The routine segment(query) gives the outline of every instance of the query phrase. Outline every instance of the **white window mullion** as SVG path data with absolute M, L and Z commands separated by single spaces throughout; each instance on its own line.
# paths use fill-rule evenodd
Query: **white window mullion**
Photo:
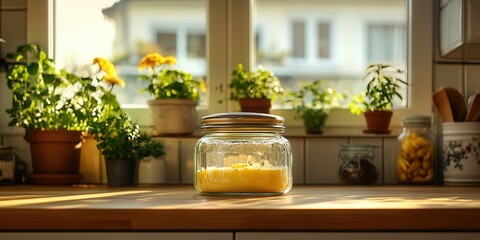
M 222 112 L 227 111 L 228 97 L 228 78 L 229 74 L 227 70 L 228 68 L 228 30 L 227 16 L 228 0 L 208 0 L 207 9 L 207 34 L 206 38 L 207 44 L 207 83 L 209 92 L 207 101 L 208 105 L 208 110 L 199 111 L 198 117 L 209 113 Z
M 316 63 L 317 59 L 318 47 L 317 43 L 318 39 L 317 38 L 318 30 L 316 26 L 317 23 L 315 18 L 313 17 L 308 17 L 306 23 L 306 27 L 307 31 L 306 32 L 306 54 L 307 64 L 309 65 L 313 65 Z
M 228 91 L 227 95 L 229 100 L 229 93 L 228 85 L 230 81 L 230 74 L 237 64 L 242 63 L 247 71 L 253 67 L 254 50 L 253 24 L 253 10 L 254 0 L 228 0 L 228 11 L 227 15 L 228 21 L 228 36 L 227 40 L 228 44 L 227 59 L 228 59 L 227 76 L 225 76 L 227 80 L 225 87 Z M 228 111 L 235 111 L 239 109 L 237 102 L 231 102 L 228 106 Z
M 179 27 L 176 32 L 177 38 L 177 42 L 176 47 L 177 57 L 180 62 L 186 62 L 187 60 L 187 35 L 188 33 L 185 26 L 181 26 L 183 27 Z

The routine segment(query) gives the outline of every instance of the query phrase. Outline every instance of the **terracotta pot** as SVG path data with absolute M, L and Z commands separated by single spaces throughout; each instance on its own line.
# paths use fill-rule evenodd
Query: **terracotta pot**
M 189 134 L 193 133 L 195 129 L 196 113 L 196 108 L 197 102 L 189 99 L 158 99 L 154 100 L 149 100 L 148 103 L 152 113 L 152 122 L 153 124 L 151 134 L 152 136 L 167 135 Z
M 376 111 L 368 111 L 364 113 L 365 119 L 366 119 L 367 129 L 363 130 L 365 134 L 366 133 L 385 134 L 391 133 L 390 132 L 389 127 L 391 119 L 393 112 L 391 111 L 386 110 L 382 111 L 374 110 Z
M 259 99 L 243 98 L 238 100 L 241 108 L 242 113 L 243 112 L 248 112 L 265 113 L 269 114 L 270 113 L 271 103 L 271 99 Z
M 79 170 L 80 150 L 81 146 L 82 136 L 80 131 L 54 130 L 34 130 L 32 131 L 28 131 L 24 139 L 30 143 L 30 145 L 33 169 L 35 173 L 72 174 L 78 174 Z
M 130 186 L 135 185 L 136 174 L 137 170 L 137 161 L 131 159 L 123 158 L 118 159 L 106 159 L 107 181 L 107 186 Z

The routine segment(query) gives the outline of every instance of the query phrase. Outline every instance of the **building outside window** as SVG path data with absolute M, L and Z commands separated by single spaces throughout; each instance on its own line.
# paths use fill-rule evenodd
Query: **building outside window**
M 390 63 L 407 70 L 407 6 L 405 0 L 318 1 L 302 0 L 295 1 L 277 0 L 254 0 L 253 4 L 252 21 L 253 43 L 254 53 L 252 67 L 262 66 L 274 72 L 281 80 L 285 87 L 296 89 L 303 83 L 319 79 L 323 79 L 334 87 L 350 96 L 364 89 L 364 84 L 361 80 L 365 67 L 374 62 Z M 105 57 L 113 61 L 129 87 L 116 90 L 122 105 L 127 108 L 146 108 L 147 94 L 139 94 L 139 90 L 146 84 L 139 81 L 136 65 L 142 56 L 148 52 L 157 51 L 165 55 L 175 55 L 178 60 L 177 67 L 207 81 L 209 88 L 199 107 L 210 112 L 222 111 L 208 105 L 208 95 L 220 87 L 213 87 L 207 74 L 207 46 L 208 34 L 216 34 L 217 29 L 209 29 L 207 34 L 207 5 L 217 4 L 208 0 L 138 0 L 134 1 L 122 0 L 87 0 L 73 3 L 65 0 L 55 0 L 55 57 L 59 65 L 78 70 L 89 64 L 90 59 L 97 56 Z M 92 36 L 87 38 L 88 46 L 75 44 L 76 35 Z M 408 108 L 410 98 L 406 97 L 403 101 L 397 103 L 396 108 Z M 229 83 L 229 74 L 220 80 L 224 90 Z M 88 24 L 84 16 L 91 18 L 93 24 Z M 89 46 L 97 46 L 88 51 L 83 51 Z M 278 104 L 274 108 L 289 108 Z M 72 33 L 71 26 L 75 26 L 75 34 Z M 410 93 L 405 87 L 404 94 Z M 223 99 L 227 104 L 229 99 Z M 237 47 L 226 44 L 231 48 Z

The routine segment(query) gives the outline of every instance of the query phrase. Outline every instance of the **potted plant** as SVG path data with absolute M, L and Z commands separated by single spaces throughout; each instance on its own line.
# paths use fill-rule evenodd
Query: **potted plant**
M 318 80 L 304 85 L 297 91 L 292 91 L 288 90 L 284 98 L 284 103 L 290 103 L 298 116 L 303 120 L 305 129 L 307 133 L 322 133 L 327 118 L 330 110 L 340 106 L 340 100 L 344 99 L 345 95 L 336 91 L 334 88 L 321 86 L 324 84 L 322 80 Z
M 106 161 L 107 179 L 108 186 L 130 186 L 135 184 L 138 160 L 148 156 L 159 157 L 165 154 L 163 144 L 154 140 L 145 133 L 140 131 L 138 124 L 134 123 L 126 113 L 121 112 L 110 112 L 113 114 L 103 116 L 102 119 L 96 122 L 91 132 L 97 142 L 97 146 L 102 153 Z
M 113 112 L 121 111 L 120 105 L 115 94 L 112 92 L 115 85 L 119 85 L 121 87 L 125 87 L 125 82 L 118 77 L 113 64 L 104 58 L 98 57 L 93 60 L 93 68 L 91 69 L 93 72 L 93 79 L 90 79 L 90 86 L 87 92 L 88 96 L 84 99 L 85 105 L 83 109 L 90 114 L 87 130 L 83 135 L 82 147 L 80 157 L 80 168 L 79 170 L 82 175 L 81 183 L 102 183 L 101 172 L 101 167 L 102 161 L 101 154 L 97 146 L 98 143 L 91 134 L 93 124 L 101 119 L 105 115 L 110 114 Z
M 140 71 L 146 67 L 149 74 L 140 76 L 140 79 L 149 81 L 149 85 L 142 91 L 146 91 L 155 99 L 147 101 L 152 113 L 153 125 L 151 135 L 182 134 L 190 134 L 195 130 L 196 108 L 199 98 L 199 91 L 203 91 L 205 87 L 204 81 L 194 80 L 191 74 L 171 68 L 176 63 L 176 59 L 172 56 L 165 57 L 157 53 L 149 53 L 139 62 L 138 67 Z
M 109 61 L 103 58 L 98 57 L 93 60 L 94 65 L 98 66 L 95 79 L 99 82 L 105 82 L 109 84 L 108 90 L 102 87 L 101 100 L 101 107 L 95 110 L 99 113 L 97 118 L 88 125 L 87 132 L 97 141 L 97 147 L 101 152 L 106 160 L 107 182 L 108 186 L 127 186 L 135 184 L 138 160 L 151 156 L 155 158 L 161 157 L 165 154 L 163 144 L 154 140 L 145 133 L 140 131 L 138 124 L 134 123 L 128 115 L 121 109 L 116 97 L 112 92 L 113 88 L 117 85 L 124 87 L 125 83 L 116 73 L 114 65 Z
M 231 93 L 231 100 L 238 100 L 241 108 L 241 112 L 250 112 L 269 113 L 270 111 L 272 101 L 284 91 L 278 78 L 270 71 L 268 71 L 260 67 L 256 71 L 252 72 L 247 71 L 244 69 L 242 64 L 238 64 L 233 71 L 230 85 Z
M 34 173 L 29 176 L 33 183 L 44 184 L 64 184 L 77 183 L 81 176 L 78 172 L 80 147 L 81 147 L 82 133 L 86 128 L 91 114 L 85 100 L 89 95 L 88 91 L 92 88 L 90 79 L 77 77 L 64 71 L 57 71 L 53 60 L 49 59 L 45 51 L 39 46 L 35 44 L 21 45 L 15 53 L 10 53 L 7 57 L 15 62 L 7 71 L 6 75 L 8 87 L 12 90 L 12 107 L 6 110 L 11 119 L 8 125 L 26 128 L 26 134 L 25 138 L 30 144 L 33 168 Z
M 364 131 L 366 133 L 390 133 L 389 127 L 392 115 L 393 98 L 397 97 L 402 100 L 402 95 L 399 93 L 400 85 L 409 85 L 402 79 L 404 71 L 388 64 L 374 64 L 367 67 L 363 80 L 367 82 L 366 92 L 354 96 L 350 104 L 350 109 L 352 113 L 358 115 L 364 111 L 367 127 Z

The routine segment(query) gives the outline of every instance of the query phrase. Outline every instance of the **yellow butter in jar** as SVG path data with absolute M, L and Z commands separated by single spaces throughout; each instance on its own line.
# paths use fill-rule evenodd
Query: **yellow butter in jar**
M 402 132 L 399 137 L 401 148 L 396 160 L 396 169 L 399 182 L 406 183 L 432 183 L 434 178 L 434 136 L 430 128 L 431 121 L 428 116 L 415 115 L 404 119 L 403 123 L 404 127 Z
M 223 113 L 206 116 L 202 120 L 202 129 L 204 136 L 197 142 L 195 150 L 195 166 L 194 181 L 195 187 L 199 193 L 206 194 L 249 195 L 272 195 L 288 193 L 292 186 L 292 172 L 291 167 L 292 157 L 290 143 L 282 136 L 284 129 L 283 118 L 274 115 L 253 113 Z

